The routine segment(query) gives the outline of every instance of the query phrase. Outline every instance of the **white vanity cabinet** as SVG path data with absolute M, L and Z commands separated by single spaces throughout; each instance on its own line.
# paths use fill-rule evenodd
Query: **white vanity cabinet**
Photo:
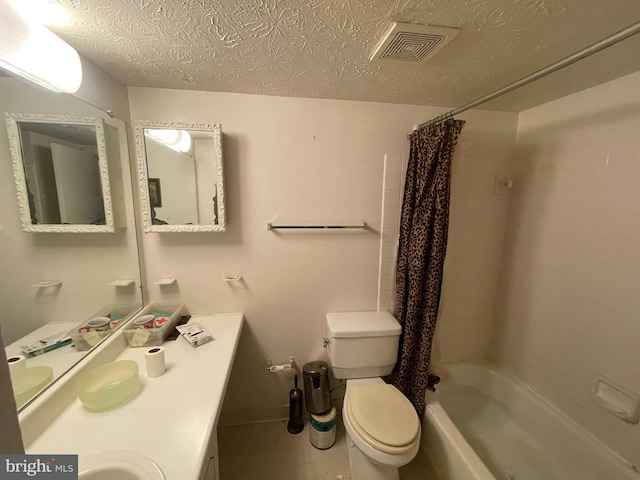
M 159 466 L 167 480 L 218 480 L 217 449 L 217 424 L 243 323 L 243 314 L 236 313 L 215 315 L 193 316 L 190 322 L 198 322 L 212 335 L 213 341 L 195 348 L 182 338 L 163 343 L 167 368 L 164 374 L 155 378 L 147 378 L 144 355 L 148 348 L 125 348 L 116 360 L 133 360 L 139 364 L 140 388 L 136 396 L 122 406 L 109 411 L 96 413 L 88 412 L 76 397 L 68 406 L 45 430 L 26 446 L 27 453 L 66 454 L 78 454 L 82 457 L 106 451 L 129 450 L 137 452 L 151 459 Z M 45 395 L 35 402 L 47 401 Z

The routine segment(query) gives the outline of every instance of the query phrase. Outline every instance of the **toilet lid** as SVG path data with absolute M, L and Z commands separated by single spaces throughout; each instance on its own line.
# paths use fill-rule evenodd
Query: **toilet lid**
M 403 447 L 412 444 L 420 432 L 419 420 L 413 406 L 405 396 L 394 386 L 381 383 L 377 384 L 354 386 L 349 395 L 350 413 L 354 422 L 365 435 L 371 437 L 375 442 L 392 447 Z

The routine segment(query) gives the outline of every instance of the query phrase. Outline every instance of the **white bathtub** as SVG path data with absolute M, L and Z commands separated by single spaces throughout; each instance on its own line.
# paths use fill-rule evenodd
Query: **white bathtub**
M 427 407 L 423 422 L 422 446 L 443 480 L 640 480 L 640 473 L 526 386 L 513 377 L 495 371 L 481 364 L 465 363 L 440 364 L 433 370 L 442 378 L 435 394 L 427 393 Z

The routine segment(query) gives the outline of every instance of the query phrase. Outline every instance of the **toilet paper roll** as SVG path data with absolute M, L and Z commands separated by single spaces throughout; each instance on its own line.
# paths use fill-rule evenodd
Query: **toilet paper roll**
M 145 358 L 147 374 L 147 378 L 154 378 L 159 376 L 163 374 L 166 370 L 164 348 L 160 347 L 155 347 L 150 349 L 145 352 Z
M 9 367 L 10 373 L 12 376 L 15 372 L 26 369 L 26 358 L 20 354 L 15 356 L 10 356 L 7 360 Z

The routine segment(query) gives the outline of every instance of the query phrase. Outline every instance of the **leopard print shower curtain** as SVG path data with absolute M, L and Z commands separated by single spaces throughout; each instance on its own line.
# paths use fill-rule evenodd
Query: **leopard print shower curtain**
M 406 177 L 400 224 L 396 280 L 397 317 L 402 327 L 398 361 L 394 375 L 394 385 L 412 402 L 419 416 L 423 415 L 425 407 L 425 397 L 433 336 L 438 312 L 448 231 L 451 171 L 451 158 L 464 122 L 459 120 L 448 121 L 414 131 L 411 135 L 411 145 Z

